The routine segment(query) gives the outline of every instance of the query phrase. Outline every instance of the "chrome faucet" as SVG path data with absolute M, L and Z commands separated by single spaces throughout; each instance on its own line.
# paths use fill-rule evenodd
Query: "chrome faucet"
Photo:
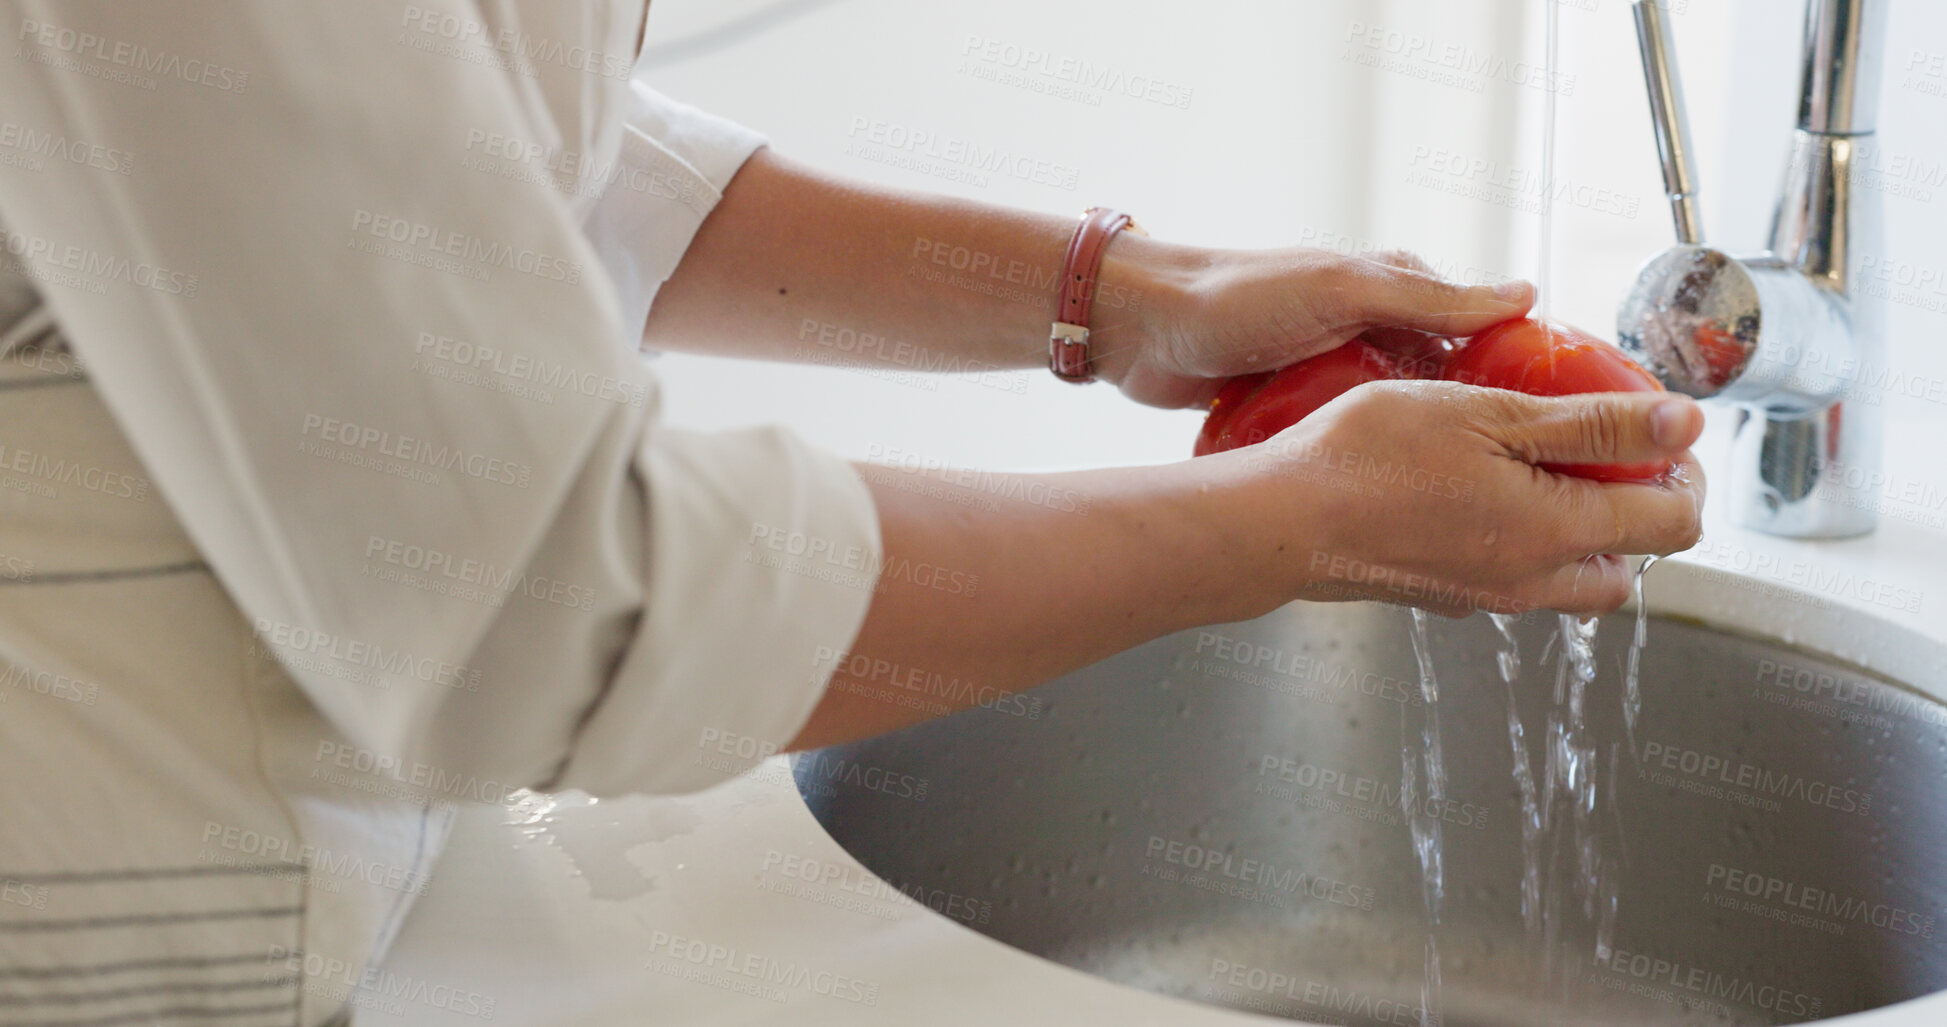
M 1660 0 L 1633 0 L 1656 136 L 1680 244 L 1647 262 L 1619 311 L 1619 343 L 1673 391 L 1738 404 L 1731 463 L 1724 487 L 1736 523 L 1775 535 L 1834 539 L 1872 532 L 1880 477 L 1882 413 L 1867 382 L 1884 371 L 1884 303 L 1860 292 L 1859 260 L 1877 257 L 1883 235 L 1881 196 L 1855 187 L 1855 165 L 1874 142 L 1886 0 L 1808 0 L 1800 113 L 1767 251 L 1739 258 L 1703 244 L 1682 91 Z

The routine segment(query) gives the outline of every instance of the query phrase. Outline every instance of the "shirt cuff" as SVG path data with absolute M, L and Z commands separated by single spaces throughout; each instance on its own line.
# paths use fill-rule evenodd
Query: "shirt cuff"
M 632 82 L 619 154 L 603 193 L 584 223 L 584 232 L 613 280 L 625 321 L 639 341 L 654 295 L 674 271 L 702 223 L 722 197 L 722 193 L 750 155 L 767 142 L 763 136 L 733 122 L 667 98 L 639 81 Z
M 556 786 L 578 788 L 596 795 L 687 792 L 709 787 L 754 767 L 797 734 L 822 696 L 839 654 L 850 649 L 876 591 L 882 559 L 877 514 L 869 491 L 851 465 L 779 428 L 710 434 L 662 430 L 636 460 L 647 490 L 650 533 L 644 615 L 605 693 L 585 720 Z

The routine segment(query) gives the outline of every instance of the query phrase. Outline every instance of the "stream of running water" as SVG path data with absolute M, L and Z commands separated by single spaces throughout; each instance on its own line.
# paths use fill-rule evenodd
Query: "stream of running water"
M 1563 935 L 1574 913 L 1593 933 L 1593 957 L 1609 959 L 1619 907 L 1620 819 L 1615 793 L 1622 744 L 1597 740 L 1588 726 L 1589 693 L 1597 678 L 1595 653 L 1599 622 L 1562 614 L 1538 661 L 1545 666 L 1551 649 L 1556 655 L 1554 682 L 1544 728 L 1542 774 L 1536 776 L 1517 695 L 1522 667 L 1513 614 L 1489 614 L 1500 637 L 1495 665 L 1505 693 L 1507 736 L 1520 812 L 1522 868 L 1520 887 L 1522 919 L 1529 940 L 1541 948 L 1543 983 L 1567 981 L 1571 941 Z M 1402 803 L 1421 870 L 1422 897 L 1428 916 L 1420 1024 L 1431 1027 L 1442 1022 L 1442 977 L 1438 939 L 1446 894 L 1439 811 L 1446 800 L 1447 782 L 1440 729 L 1439 686 L 1431 651 L 1428 613 L 1413 609 L 1411 635 L 1423 703 L 1415 732 L 1411 705 L 1402 718 Z M 1551 88 L 1543 90 L 1540 205 L 1536 252 L 1537 317 L 1547 318 L 1551 297 L 1557 93 Z M 1652 555 L 1637 568 L 1632 584 L 1636 616 L 1619 695 L 1626 742 L 1632 760 L 1637 752 L 1635 735 L 1642 708 L 1640 685 L 1641 652 L 1647 640 L 1647 609 L 1643 596 L 1643 576 L 1657 560 Z M 1544 0 L 1544 82 L 1555 83 L 1559 57 L 1559 2 Z M 1605 844 L 1604 819 L 1612 826 L 1610 844 Z M 1559 873 L 1563 862 L 1573 863 L 1567 875 Z
M 1401 801 L 1422 871 L 1422 896 L 1430 919 L 1425 941 L 1420 1027 L 1433 1027 L 1440 1022 L 1442 978 L 1437 936 L 1444 902 L 1444 874 L 1440 811 L 1445 807 L 1447 784 L 1439 718 L 1439 687 L 1432 660 L 1428 612 L 1415 608 L 1412 613 L 1411 640 L 1418 667 L 1421 699 L 1418 746 L 1410 736 L 1411 703 L 1402 718 L 1402 772 Z
M 1615 793 L 1625 746 L 1634 760 L 1634 731 L 1641 714 L 1640 668 L 1649 625 L 1642 580 L 1657 558 L 1648 557 L 1635 572 L 1631 586 L 1635 608 L 1632 635 L 1618 692 L 1625 742 L 1598 739 L 1588 724 L 1592 689 L 1598 677 L 1594 655 L 1599 623 L 1561 614 L 1540 659 L 1555 653 L 1554 680 L 1545 720 L 1542 775 L 1537 779 L 1517 698 L 1522 664 L 1513 615 L 1490 615 L 1500 637 L 1495 664 L 1503 686 L 1512 774 L 1520 807 L 1521 855 L 1521 912 L 1527 936 L 1540 947 L 1544 980 L 1560 980 L 1567 969 L 1563 960 L 1572 953 L 1565 932 L 1576 913 L 1591 932 L 1592 955 L 1601 960 L 1610 956 L 1621 897 L 1618 884 L 1623 842 Z

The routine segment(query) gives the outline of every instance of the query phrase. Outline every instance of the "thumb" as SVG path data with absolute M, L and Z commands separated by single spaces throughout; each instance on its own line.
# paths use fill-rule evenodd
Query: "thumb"
M 1534 287 L 1525 281 L 1512 281 L 1493 286 L 1465 286 L 1445 280 L 1421 268 L 1382 261 L 1356 260 L 1365 287 L 1355 291 L 1360 300 L 1359 319 L 1368 327 L 1400 326 L 1451 337 L 1471 336 L 1496 324 L 1526 315 L 1535 301 Z
M 1482 390 L 1483 398 L 1492 405 L 1487 434 L 1517 457 L 1528 463 L 1624 463 L 1678 458 L 1698 439 L 1705 421 L 1701 410 L 1691 398 L 1667 393 L 1601 393 L 1554 397 L 1535 396 L 1502 390 Z

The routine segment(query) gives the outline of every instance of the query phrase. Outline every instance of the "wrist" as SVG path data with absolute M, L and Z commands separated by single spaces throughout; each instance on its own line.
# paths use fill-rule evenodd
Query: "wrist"
M 1194 585 L 1185 591 L 1199 624 L 1237 622 L 1261 617 L 1304 593 L 1307 584 L 1298 572 L 1304 568 L 1296 541 L 1305 533 L 1295 491 L 1286 483 L 1266 482 L 1261 465 L 1245 450 L 1171 464 L 1164 476 L 1175 523 L 1183 527 L 1174 550 L 1190 564 Z
M 1125 230 L 1112 240 L 1104 255 L 1092 307 L 1091 339 L 1097 376 L 1119 385 L 1132 367 L 1160 347 L 1167 348 L 1177 337 L 1210 260 L 1210 250 L 1157 240 Z

